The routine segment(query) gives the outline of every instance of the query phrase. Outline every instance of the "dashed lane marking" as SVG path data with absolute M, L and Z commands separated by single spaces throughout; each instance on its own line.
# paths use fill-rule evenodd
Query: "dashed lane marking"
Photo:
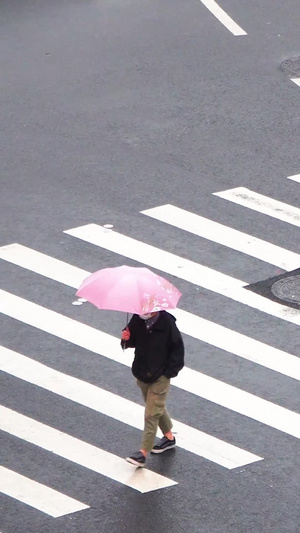
M 222 8 L 213 0 L 200 0 L 205 7 L 228 29 L 234 36 L 242 36 L 247 34 Z

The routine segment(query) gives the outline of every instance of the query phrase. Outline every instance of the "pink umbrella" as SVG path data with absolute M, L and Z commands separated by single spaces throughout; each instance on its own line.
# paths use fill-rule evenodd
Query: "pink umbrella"
M 140 268 L 125 266 L 119 267 L 102 269 L 88 276 L 83 282 L 77 292 L 76 295 L 84 298 L 97 307 L 101 309 L 123 311 L 129 313 L 144 314 L 165 309 L 175 309 L 181 295 L 178 289 L 169 282 L 146 268 Z

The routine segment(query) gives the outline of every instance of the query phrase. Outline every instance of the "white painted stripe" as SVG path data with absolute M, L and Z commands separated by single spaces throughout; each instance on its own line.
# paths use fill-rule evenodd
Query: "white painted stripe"
M 131 366 L 132 360 L 132 352 L 127 349 L 124 353 L 120 347 L 120 340 L 108 334 L 65 316 L 7 292 L 0 290 L 0 312 L 10 317 L 69 342 L 100 355 L 104 355 L 107 358 L 127 366 Z
M 144 426 L 144 408 L 133 402 L 88 383 L 57 371 L 9 349 L 0 346 L 0 370 L 56 394 L 122 422 L 137 429 L 142 430 Z M 206 434 L 178 421 L 173 419 L 174 429 L 178 446 L 199 456 L 204 457 L 220 465 L 230 469 L 242 466 L 262 459 L 262 458 Z
M 91 273 L 59 260 L 16 243 L 5 246 L 0 247 L 0 259 L 4 260 L 58 282 L 77 289 L 85 278 Z
M 292 270 L 300 267 L 300 255 L 270 243 L 208 219 L 172 205 L 168 204 L 142 211 L 141 213 L 163 222 L 171 225 L 198 236 L 204 238 L 248 255 L 279 267 L 285 270 Z
M 213 193 L 214 195 L 258 212 L 291 224 L 300 227 L 300 209 L 285 203 L 273 199 L 255 192 L 243 187 L 236 188 L 224 191 Z
M 0 406 L 0 430 L 8 433 L 75 463 L 143 493 L 171 486 L 177 484 L 175 481 L 145 469 L 141 469 L 137 470 L 123 459 L 85 442 L 25 416 L 3 406 Z
M 277 303 L 244 288 L 247 283 L 171 253 L 104 228 L 95 224 L 90 224 L 82 227 L 67 230 L 65 233 L 124 256 L 180 278 L 206 289 L 217 293 L 233 300 L 292 323 L 300 325 L 300 311 Z
M 182 332 L 209 344 L 247 360 L 297 380 L 300 380 L 300 358 L 287 352 L 275 348 L 256 340 L 212 322 L 182 310 L 181 309 L 172 310 L 172 314 L 177 318 L 179 328 Z
M 292 81 L 300 87 L 300 78 L 291 78 L 291 82 Z
M 295 437 L 300 439 L 300 414 L 287 409 L 249 393 L 198 372 L 185 367 L 174 380 L 173 384 L 182 389 L 199 396 L 238 413 Z
M 76 321 L 4 291 L 0 291 L 0 311 L 11 317 L 89 350 L 103 356 L 127 366 L 131 366 L 133 355 L 131 350 L 127 350 L 128 354 L 124 355 L 121 349 L 119 339 Z M 172 382 L 173 385 L 213 402 L 298 438 L 300 438 L 300 415 L 268 401 L 217 380 L 199 372 L 185 367 Z
M 90 507 L 55 490 L 6 468 L 0 465 L 0 492 L 32 507 L 55 518 L 59 517 L 85 509 Z
M 237 24 L 233 20 L 214 0 L 200 0 L 205 7 L 226 27 L 232 34 L 236 36 L 247 35 L 247 33 Z
M 186 334 L 238 356 L 290 377 L 300 380 L 300 358 L 255 340 L 197 316 L 183 310 L 177 309 L 171 312 L 177 317 L 179 329 Z M 77 289 L 82 280 L 91 273 L 79 269 L 73 266 L 33 250 L 17 244 L 14 244 L 0 248 L 0 258 L 4 259 L 39 274 Z
M 300 174 L 298 174 L 296 175 L 288 176 L 288 179 L 295 181 L 299 183 L 300 183 Z

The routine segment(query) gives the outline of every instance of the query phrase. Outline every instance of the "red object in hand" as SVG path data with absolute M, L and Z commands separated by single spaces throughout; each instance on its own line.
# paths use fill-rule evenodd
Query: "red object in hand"
M 124 341 L 128 341 L 130 338 L 130 331 L 128 327 L 126 329 L 122 331 L 122 334 L 121 339 Z

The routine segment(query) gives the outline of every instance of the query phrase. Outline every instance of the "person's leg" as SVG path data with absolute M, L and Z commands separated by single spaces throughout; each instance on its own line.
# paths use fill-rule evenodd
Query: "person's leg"
M 146 384 L 138 380 L 137 383 L 142 392 L 146 404 L 145 409 L 145 421 L 142 442 L 142 446 L 139 452 L 137 452 L 126 458 L 127 461 L 138 467 L 144 467 L 148 452 L 159 453 L 175 446 L 175 440 L 171 432 L 172 424 L 171 420 L 165 408 L 166 399 L 171 380 L 162 375 L 155 383 L 150 384 Z M 161 445 L 156 445 L 153 451 L 154 440 L 155 440 L 158 424 L 159 424 L 165 435 L 165 442 Z M 160 451 L 156 451 L 158 447 Z
M 146 459 L 147 453 L 144 449 L 134 453 L 130 456 L 125 459 L 132 464 L 133 464 L 138 467 L 144 467 Z M 137 379 L 137 384 L 141 391 L 145 402 L 146 404 L 149 385 L 150 384 L 145 384 L 145 383 Z
M 145 402 L 146 404 L 148 389 L 150 384 L 147 384 L 137 379 L 136 381 L 138 386 L 140 389 L 142 393 Z
M 151 453 L 157 454 L 162 453 L 175 447 L 176 445 L 176 440 L 171 430 L 172 428 L 172 422 L 169 415 L 166 410 L 160 418 L 159 422 L 159 426 L 164 436 L 161 438 L 157 444 L 155 444 L 151 450 Z
M 146 397 L 145 418 L 145 422 L 143 434 L 141 451 L 145 456 L 153 447 L 158 425 L 161 422 L 163 432 L 170 433 L 172 426 L 172 422 L 165 408 L 166 400 L 170 385 L 170 381 L 171 380 L 162 375 L 155 383 L 148 384 L 148 388 Z
M 173 435 L 171 430 L 173 426 L 173 424 L 169 414 L 166 409 L 159 419 L 159 427 L 162 431 L 163 435 L 170 439 L 173 439 Z

